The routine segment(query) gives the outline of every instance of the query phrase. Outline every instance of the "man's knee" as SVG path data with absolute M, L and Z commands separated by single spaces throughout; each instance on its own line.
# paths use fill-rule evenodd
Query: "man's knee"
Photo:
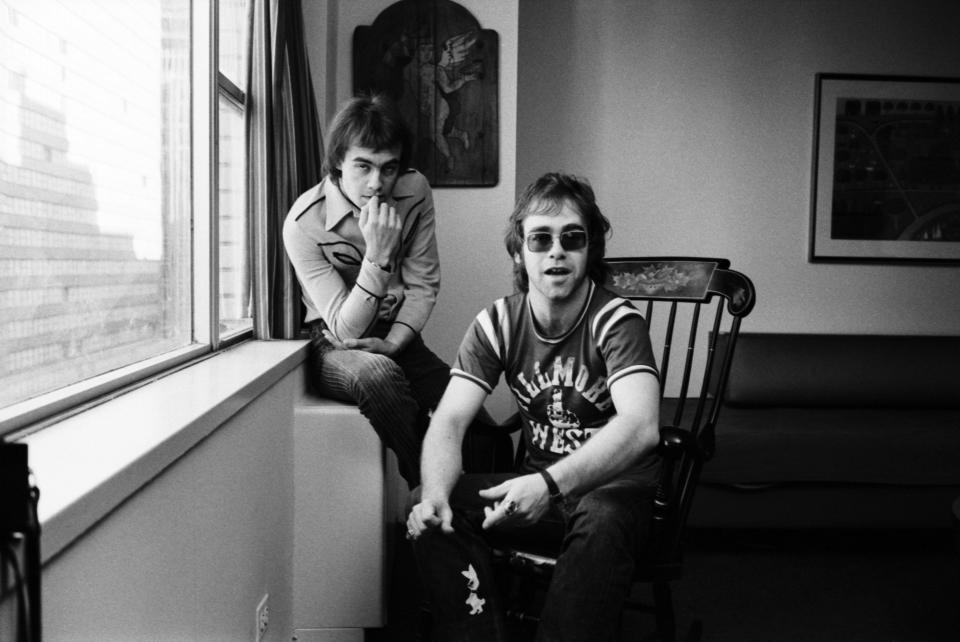
M 405 375 L 399 365 L 391 358 L 381 354 L 365 353 L 367 358 L 362 359 L 356 372 L 358 379 L 362 382 L 374 385 L 389 385 L 401 381 L 406 383 Z
M 349 351 L 351 354 L 337 355 L 327 353 L 323 367 L 327 373 L 345 382 L 347 386 L 358 398 L 366 394 L 382 394 L 386 390 L 398 387 L 408 388 L 409 385 L 402 370 L 393 359 L 384 355 L 359 351 Z
M 577 519 L 598 527 L 603 527 L 621 522 L 625 512 L 625 507 L 620 503 L 605 497 L 588 494 L 579 503 L 574 514 Z
M 643 502 L 648 501 L 646 497 L 606 492 L 599 489 L 584 496 L 579 502 L 573 513 L 571 521 L 571 529 L 593 539 L 625 538 L 631 542 L 641 527 L 644 515 Z

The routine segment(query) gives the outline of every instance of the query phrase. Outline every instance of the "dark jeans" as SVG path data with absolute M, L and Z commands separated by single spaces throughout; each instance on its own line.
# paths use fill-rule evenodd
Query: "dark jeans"
M 451 495 L 454 534 L 434 530 L 423 534 L 412 544 L 420 573 L 434 616 L 436 640 L 492 642 L 507 640 L 502 597 L 497 588 L 491 561 L 491 548 L 512 545 L 527 550 L 560 552 L 537 630 L 537 641 L 601 641 L 615 639 L 624 599 L 630 591 L 636 556 L 647 536 L 652 513 L 653 490 L 648 479 L 627 473 L 577 498 L 569 498 L 562 507 L 553 506 L 541 520 L 529 527 L 496 527 L 488 531 L 482 530 L 483 506 L 490 503 L 478 496 L 479 489 L 493 487 L 517 473 L 463 475 Z
M 310 329 L 312 348 L 311 364 L 317 393 L 333 399 L 356 403 L 361 413 L 367 418 L 385 446 L 396 454 L 400 473 L 411 489 L 419 485 L 420 473 L 419 466 L 422 440 L 429 423 L 428 413 L 436 408 L 449 381 L 450 368 L 424 344 L 420 336 L 416 336 L 401 353 L 393 357 L 351 349 L 335 349 L 322 335 L 323 323 L 314 323 Z M 512 443 L 508 435 L 494 429 L 495 422 L 483 408 L 472 424 L 463 449 L 463 465 L 465 471 L 504 470 L 504 461 L 510 462 Z M 379 322 L 370 336 L 384 338 L 389 330 L 389 324 Z
M 427 412 L 436 408 L 449 380 L 449 366 L 426 347 L 418 334 L 400 354 L 393 358 L 360 350 L 335 349 L 322 335 L 323 324 L 317 323 L 311 326 L 312 357 L 311 361 L 318 393 L 334 399 L 357 403 L 360 411 L 370 422 L 384 444 L 396 454 L 400 473 L 412 489 L 419 484 L 419 462 L 422 439 L 428 424 Z M 383 338 L 389 330 L 389 324 L 378 324 L 370 335 Z

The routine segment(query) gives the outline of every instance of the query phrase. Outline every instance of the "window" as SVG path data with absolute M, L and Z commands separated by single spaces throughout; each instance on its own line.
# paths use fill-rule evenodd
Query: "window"
M 247 0 L 220 0 L 218 7 L 196 0 L 138 0 L 134 2 L 95 2 L 88 0 L 0 0 L 0 217 L 0 431 L 7 431 L 92 398 L 249 335 L 252 327 L 250 244 L 246 201 L 244 96 Z M 213 99 L 203 89 L 216 86 Z

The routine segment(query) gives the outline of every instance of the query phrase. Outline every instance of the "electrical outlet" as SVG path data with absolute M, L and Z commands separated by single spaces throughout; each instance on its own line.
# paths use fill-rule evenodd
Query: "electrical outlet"
M 269 594 L 264 594 L 256 609 L 255 633 L 254 642 L 261 642 L 265 635 L 269 621 L 269 607 L 268 600 Z

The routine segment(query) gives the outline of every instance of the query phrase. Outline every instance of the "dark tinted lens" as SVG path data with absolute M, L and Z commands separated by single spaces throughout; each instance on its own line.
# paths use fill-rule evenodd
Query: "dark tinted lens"
M 553 239 L 552 234 L 545 232 L 537 232 L 527 235 L 527 246 L 529 251 L 538 253 L 547 251 L 552 247 Z
M 569 251 L 576 250 L 580 250 L 586 247 L 587 243 L 587 236 L 585 231 L 579 230 L 574 230 L 561 233 L 560 238 L 561 247 L 565 250 Z

